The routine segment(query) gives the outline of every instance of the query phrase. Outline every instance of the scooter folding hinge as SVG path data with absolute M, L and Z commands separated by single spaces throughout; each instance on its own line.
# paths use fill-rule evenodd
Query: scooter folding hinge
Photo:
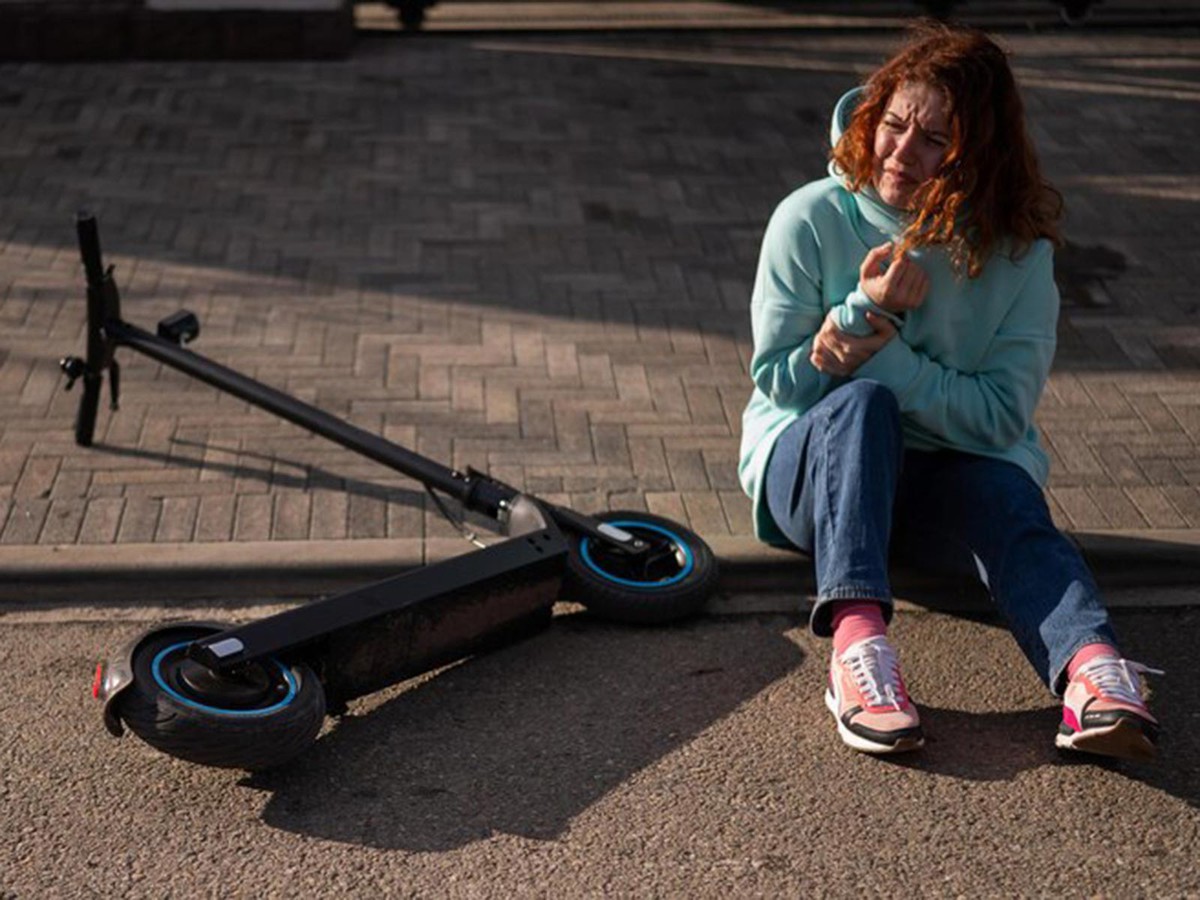
M 537 501 L 524 494 L 518 494 L 510 500 L 501 501 L 498 518 L 504 534 L 514 537 L 546 529 L 548 520 L 544 511 Z

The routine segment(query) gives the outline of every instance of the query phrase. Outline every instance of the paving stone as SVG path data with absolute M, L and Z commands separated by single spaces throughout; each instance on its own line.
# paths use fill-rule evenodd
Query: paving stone
M 720 535 L 728 533 L 729 522 L 724 512 L 720 497 L 714 492 L 707 490 L 696 492 L 682 492 L 682 498 L 687 514 L 687 518 L 694 530 L 703 535 Z
M 1150 528 L 1160 529 L 1173 528 L 1183 529 L 1188 527 L 1187 521 L 1175 508 L 1161 487 L 1151 486 L 1132 486 L 1125 488 L 1126 495 L 1145 519 Z
M 82 544 L 110 544 L 116 541 L 125 501 L 123 497 L 99 497 L 89 500 L 79 534 L 78 542 Z
M 118 543 L 148 543 L 153 541 L 161 515 L 162 501 L 151 497 L 127 497 L 122 512 L 116 538 Z
M 233 539 L 243 542 L 265 541 L 270 539 L 273 505 L 273 497 L 265 493 L 247 494 L 238 495 L 236 501 L 236 510 L 233 521 Z
M 348 537 L 348 520 L 349 498 L 342 490 L 321 490 L 313 491 L 311 503 L 311 523 L 309 537 L 315 540 L 339 540 Z
M 1200 488 L 1194 486 L 1174 485 L 1169 485 L 1162 488 L 1163 492 L 1175 508 L 1184 518 L 1187 522 L 1187 527 L 1192 529 L 1200 527 Z
M 645 496 L 646 500 L 647 511 L 668 518 L 678 521 L 687 521 L 687 511 L 680 494 L 675 492 L 646 492 Z
M 1112 526 L 1109 519 L 1086 487 L 1066 487 L 1058 488 L 1052 487 L 1051 492 L 1058 504 L 1065 514 L 1074 529 L 1086 530 L 1105 529 Z
M 310 532 L 311 498 L 306 492 L 288 491 L 278 494 L 275 498 L 271 528 L 271 540 L 303 540 L 308 538 Z
M 59 470 L 60 460 L 52 458 L 29 457 L 14 490 L 13 496 L 18 499 L 43 498 L 49 497 Z
M 186 497 L 167 497 L 162 500 L 161 512 L 153 540 L 162 543 L 187 543 L 191 541 L 195 532 L 201 500 L 197 495 Z
M 53 545 L 74 544 L 78 539 L 88 501 L 82 498 L 52 499 L 43 527 L 39 536 L 39 543 Z
M 352 493 L 349 499 L 348 537 L 353 538 L 381 538 L 387 536 L 387 503 L 384 499 Z

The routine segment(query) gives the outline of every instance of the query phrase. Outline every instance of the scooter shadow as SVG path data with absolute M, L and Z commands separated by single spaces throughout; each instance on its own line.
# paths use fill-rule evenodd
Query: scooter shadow
M 324 488 L 358 496 L 416 507 L 423 506 L 425 495 L 422 491 L 337 475 L 324 468 L 276 454 L 260 453 L 235 447 L 173 438 L 172 444 L 194 454 L 209 450 L 218 451 L 241 461 L 235 463 L 214 461 L 197 456 L 96 443 L 95 449 L 112 455 L 221 474 L 227 477 L 256 481 L 270 486 L 309 490 Z M 250 465 L 243 460 L 256 460 L 265 464 L 260 467 Z
M 288 831 L 375 848 L 438 851 L 460 847 L 501 832 L 541 840 L 559 838 L 574 817 L 634 775 L 669 754 L 801 664 L 802 650 L 783 633 L 795 623 L 784 617 L 706 620 L 660 629 L 630 629 L 603 624 L 584 614 L 567 614 L 538 636 L 379 693 L 355 706 L 310 751 L 285 769 L 252 776 L 244 784 L 272 792 L 262 816 L 267 824 Z

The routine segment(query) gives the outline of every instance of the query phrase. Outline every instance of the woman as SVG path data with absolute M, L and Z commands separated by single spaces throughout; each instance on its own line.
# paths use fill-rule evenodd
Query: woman
M 863 752 L 886 753 L 915 749 L 924 743 L 920 723 L 885 631 L 893 611 L 886 564 L 892 545 L 916 563 L 978 574 L 1036 672 L 1064 705 L 1058 747 L 1141 759 L 1153 755 L 1159 727 L 1141 697 L 1140 665 L 1123 659 L 1091 574 L 1075 548 L 1053 525 L 1042 492 L 1049 468 L 1032 419 L 1054 355 L 1059 300 L 1052 273 L 1062 197 L 1043 180 L 1025 128 L 1023 106 L 1004 52 L 981 31 L 924 23 L 903 49 L 835 108 L 830 177 L 799 188 L 778 206 L 767 227 L 752 299 L 754 393 L 744 414 L 739 477 L 754 503 L 756 531 L 767 542 L 795 545 L 815 557 L 818 597 L 810 619 L 813 633 L 834 639 L 826 701 L 843 742 Z

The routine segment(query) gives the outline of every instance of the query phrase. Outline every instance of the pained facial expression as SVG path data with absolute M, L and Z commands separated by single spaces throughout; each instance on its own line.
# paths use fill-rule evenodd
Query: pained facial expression
M 883 201 L 898 208 L 908 209 L 917 188 L 935 175 L 949 147 L 952 135 L 946 98 L 938 88 L 923 82 L 907 82 L 898 87 L 889 100 L 875 133 L 873 185 Z

